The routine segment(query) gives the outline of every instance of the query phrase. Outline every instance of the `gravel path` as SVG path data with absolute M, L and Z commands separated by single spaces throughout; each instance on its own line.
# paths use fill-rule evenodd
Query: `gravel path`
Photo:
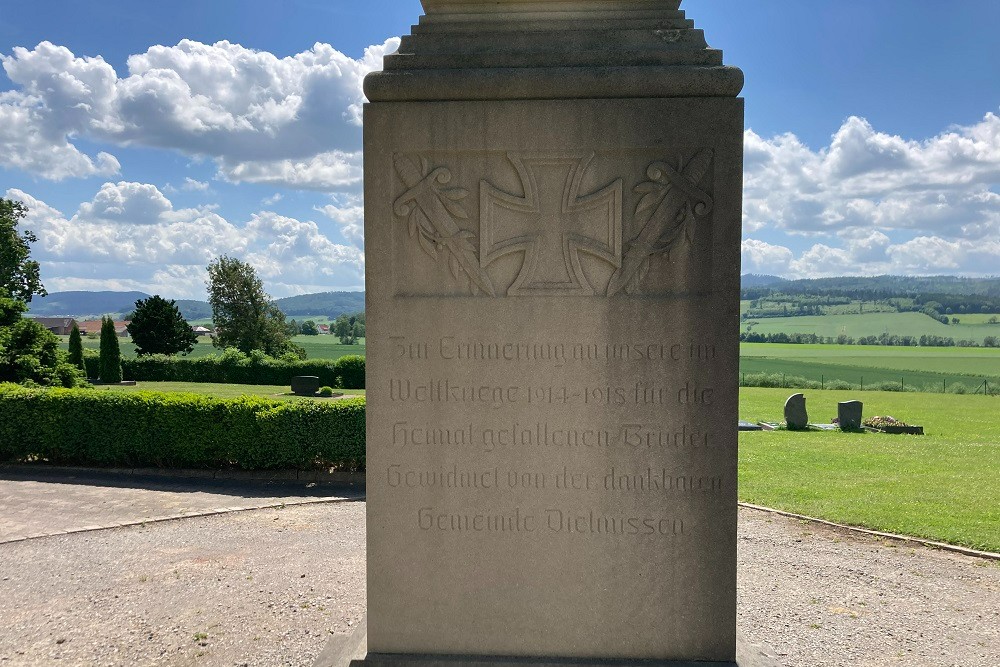
M 333 633 L 349 632 L 364 614 L 364 503 L 349 502 L 299 506 L 196 518 L 146 526 L 51 537 L 0 545 L 0 596 L 4 611 L 0 634 L 0 665 L 309 666 Z M 739 627 L 751 642 L 770 648 L 786 667 L 864 666 L 947 667 L 995 667 L 1000 664 L 1000 567 L 995 562 L 861 537 L 751 510 L 740 510 Z
M 0 665 L 159 666 L 201 665 L 310 666 L 332 633 L 346 633 L 363 618 L 365 606 L 364 545 L 364 504 L 347 502 L 300 506 L 188 519 L 154 525 L 44 538 L 0 545 L 0 598 L 4 606 L 0 637 Z
M 898 665 L 908 667 L 998 667 L 1000 663 L 1000 563 L 892 541 L 866 537 L 758 511 L 740 509 L 738 625 L 750 640 L 770 647 L 786 667 L 877 667 Z

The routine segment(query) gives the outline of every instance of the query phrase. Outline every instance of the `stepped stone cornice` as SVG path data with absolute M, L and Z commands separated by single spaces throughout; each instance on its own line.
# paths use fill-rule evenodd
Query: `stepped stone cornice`
M 682 0 L 422 0 L 425 13 L 402 41 L 398 51 L 384 57 L 384 70 L 370 74 L 365 81 L 365 92 L 370 101 L 549 99 L 647 97 L 737 97 L 743 86 L 742 70 L 724 65 L 721 51 L 709 47 L 703 34 L 679 7 Z

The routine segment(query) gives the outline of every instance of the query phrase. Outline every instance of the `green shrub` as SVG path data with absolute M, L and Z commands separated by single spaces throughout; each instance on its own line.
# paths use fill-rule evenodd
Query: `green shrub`
M 318 390 L 318 395 L 322 397 L 332 397 L 334 394 L 334 389 L 329 386 L 323 386 Z
M 89 390 L 31 389 L 11 384 L 0 384 L 0 461 L 42 461 L 52 464 L 131 467 L 215 468 L 236 467 L 246 469 L 333 467 L 352 471 L 365 468 L 365 403 L 363 398 L 324 402 L 306 401 L 280 402 L 253 397 L 224 400 L 191 394 L 144 392 L 131 393 Z
M 957 382 L 947 385 L 947 393 L 956 394 L 965 394 L 969 392 L 968 387 L 962 383 Z
M 341 387 L 349 389 L 365 389 L 365 357 L 358 355 L 347 355 L 339 358 L 336 362 L 338 376 L 341 380 Z
M 884 381 L 865 386 L 865 391 L 909 392 L 916 392 L 920 390 L 914 386 L 906 385 L 902 385 L 901 383 L 892 381 Z
M 821 389 L 821 383 L 798 376 L 786 376 L 779 373 L 749 373 L 742 376 L 740 385 L 747 387 L 783 388 Z
M 337 360 L 300 360 L 288 357 L 276 359 L 255 352 L 248 356 L 233 348 L 229 348 L 220 355 L 210 355 L 194 359 L 152 355 L 135 358 L 126 357 L 121 360 L 124 380 L 156 382 L 164 381 L 262 385 L 289 385 L 292 377 L 305 375 L 318 376 L 322 385 L 334 387 L 364 388 L 364 357 L 343 357 Z M 89 377 L 96 377 L 99 370 L 97 359 L 84 355 Z M 346 374 L 357 386 L 342 384 L 339 378 Z
M 859 385 L 842 380 L 832 380 L 824 383 L 824 388 L 828 390 L 857 390 Z
M 32 320 L 19 320 L 13 326 L 0 328 L 0 382 L 11 382 L 44 386 L 59 386 L 72 387 L 85 383 L 81 373 L 65 362 L 65 355 L 58 349 L 59 339 L 42 325 Z

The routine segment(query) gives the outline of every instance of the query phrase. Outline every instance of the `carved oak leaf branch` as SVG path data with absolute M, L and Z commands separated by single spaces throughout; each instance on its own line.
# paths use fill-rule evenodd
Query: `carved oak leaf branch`
M 451 171 L 443 167 L 431 169 L 429 163 L 422 157 L 419 170 L 411 160 L 397 153 L 394 157 L 394 165 L 399 176 L 408 190 L 394 202 L 393 208 L 396 215 L 407 218 L 409 236 L 416 238 L 423 251 L 436 261 L 439 251 L 447 255 L 450 272 L 459 281 L 464 274 L 473 293 L 479 291 L 495 297 L 496 293 L 488 276 L 480 266 L 473 241 L 476 237 L 472 232 L 462 229 L 455 223 L 455 219 L 467 219 L 468 215 L 460 202 L 468 196 L 468 191 L 459 187 L 444 188 L 452 180 Z
M 676 170 L 665 162 L 653 162 L 647 169 L 648 181 L 639 184 L 634 190 L 642 195 L 636 209 L 637 220 L 645 216 L 646 220 L 638 234 L 630 244 L 619 270 L 613 275 L 608 288 L 608 297 L 624 289 L 629 295 L 637 292 L 649 269 L 651 256 L 668 253 L 681 238 L 692 244 L 697 220 L 710 214 L 714 206 L 713 198 L 697 186 L 710 166 L 714 153 L 711 149 L 703 149 L 685 165 L 682 157 Z

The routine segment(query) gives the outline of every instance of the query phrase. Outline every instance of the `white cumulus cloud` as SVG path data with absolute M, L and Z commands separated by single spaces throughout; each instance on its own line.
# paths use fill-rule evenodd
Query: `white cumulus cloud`
M 817 235 L 878 229 L 884 233 L 895 230 L 955 237 L 987 238 L 1000 232 L 1000 196 L 994 191 L 1000 183 L 1000 116 L 990 112 L 977 125 L 956 127 L 925 141 L 908 140 L 876 131 L 866 120 L 850 117 L 831 139 L 830 146 L 814 151 L 790 133 L 767 140 L 748 130 L 745 135 L 746 162 L 744 200 L 744 228 L 748 234 L 764 229 L 779 229 L 791 234 Z
M 178 150 L 187 155 L 214 158 L 219 164 L 220 176 L 228 180 L 276 184 L 295 188 L 332 189 L 358 184 L 361 136 L 362 80 L 367 73 L 380 67 L 382 56 L 398 47 L 398 38 L 368 48 L 361 59 L 352 59 L 327 44 L 318 43 L 308 50 L 286 58 L 223 41 L 211 45 L 185 39 L 174 46 L 156 46 L 128 58 L 128 75 L 120 76 L 103 58 L 79 57 L 66 48 L 43 41 L 31 50 L 19 47 L 0 58 L 9 79 L 18 87 L 0 95 L 0 165 L 12 167 L 49 179 L 117 174 L 121 166 L 109 152 L 86 156 L 74 143 L 76 136 L 118 145 L 139 145 Z
M 90 201 L 82 203 L 71 217 L 18 188 L 7 190 L 5 197 L 25 202 L 29 210 L 23 226 L 35 232 L 39 240 L 33 247 L 33 256 L 43 262 L 45 283 L 51 289 L 139 289 L 175 297 L 204 298 L 205 267 L 213 258 L 225 254 L 241 258 L 255 266 L 274 296 L 316 291 L 362 289 L 365 257 L 359 247 L 332 242 L 314 221 L 303 221 L 269 212 L 255 213 L 244 224 L 231 223 L 209 207 L 178 209 L 153 185 L 138 183 L 105 183 Z

